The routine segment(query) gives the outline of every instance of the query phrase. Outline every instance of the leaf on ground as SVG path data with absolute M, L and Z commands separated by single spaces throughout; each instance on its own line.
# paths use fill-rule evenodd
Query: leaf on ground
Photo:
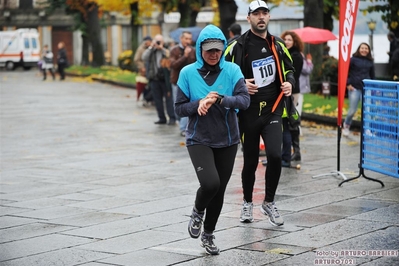
M 355 146 L 359 144 L 357 141 L 349 141 L 345 143 L 349 146 Z
M 274 248 L 276 249 L 266 250 L 265 253 L 280 254 L 290 254 L 291 252 L 291 250 L 280 248 Z

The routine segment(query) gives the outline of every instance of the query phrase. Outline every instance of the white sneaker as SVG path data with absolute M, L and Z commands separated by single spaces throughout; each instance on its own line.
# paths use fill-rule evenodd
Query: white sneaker
M 247 223 L 251 223 L 254 221 L 253 216 L 253 203 L 251 202 L 249 203 L 244 200 L 244 202 L 242 206 L 241 214 L 240 218 L 240 222 Z
M 284 224 L 284 220 L 283 219 L 279 213 L 277 208 L 274 202 L 270 202 L 270 203 L 263 202 L 263 203 L 260 207 L 261 212 L 265 215 L 269 217 L 269 221 L 272 225 L 276 226 L 280 226 Z
M 345 124 L 344 123 L 344 127 L 342 132 L 343 136 L 347 137 L 348 135 L 349 137 L 350 133 L 349 127 L 351 126 L 349 126 Z

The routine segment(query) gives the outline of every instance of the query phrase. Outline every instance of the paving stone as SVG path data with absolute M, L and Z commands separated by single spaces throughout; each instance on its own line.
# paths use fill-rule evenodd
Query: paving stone
M 256 242 L 275 237 L 282 234 L 281 232 L 252 228 L 248 228 L 237 227 L 227 230 L 215 231 L 215 242 L 222 252 L 223 251 L 233 248 L 239 247 L 247 244 Z M 204 249 L 200 247 L 200 239 L 195 239 L 187 238 L 188 234 L 186 230 L 184 234 L 185 239 L 181 239 L 183 240 L 164 244 L 151 249 L 162 251 L 174 252 L 182 254 L 197 256 L 203 255 L 205 253 Z
M 35 219 L 12 216 L 4 215 L 2 216 L 0 216 L 0 229 L 9 228 L 11 227 L 18 226 L 26 224 L 33 223 L 37 222 L 37 220 Z
M 84 237 L 100 239 L 106 239 L 128 234 L 131 234 L 135 232 L 143 231 L 162 226 L 162 224 L 158 221 L 148 221 L 146 217 L 136 217 L 123 220 L 109 222 L 96 225 L 88 226 L 82 228 L 71 230 L 64 232 L 64 234 Z
M 337 205 L 348 206 L 361 207 L 366 211 L 374 210 L 374 209 L 386 207 L 392 204 L 389 202 L 378 200 L 371 200 L 360 197 L 361 198 L 354 198 L 346 200 L 332 204 L 330 205 Z
M 269 263 L 286 257 L 285 255 L 278 254 L 253 251 L 236 249 L 232 249 L 224 252 L 217 256 L 204 256 L 185 263 L 181 263 L 178 265 L 197 265 L 206 266 L 210 265 L 215 266 L 247 265 L 255 266 L 269 264 Z
M 122 235 L 123 236 L 114 237 L 109 239 L 97 241 L 86 245 L 80 245 L 78 248 L 82 249 L 102 252 L 106 252 L 118 254 L 123 254 L 139 250 L 141 250 L 167 243 L 171 243 L 184 238 L 187 234 L 168 232 L 157 231 L 149 230 L 144 231 Z
M 101 261 L 101 263 L 97 262 L 91 262 L 87 263 L 80 264 L 78 265 L 89 266 L 115 266 L 115 264 L 102 263 Z
M 369 233 L 389 226 L 389 224 L 379 222 L 361 221 L 354 223 L 350 220 L 340 220 L 336 221 L 295 232 L 274 238 L 265 242 L 292 245 L 315 248 L 321 247 L 361 235 Z
M 399 239 L 396 237 L 399 233 L 399 227 L 395 226 L 390 226 L 392 227 L 385 228 L 371 232 L 368 234 L 357 236 L 326 247 L 315 250 L 320 252 L 320 254 L 328 254 L 324 256 L 320 256 L 320 258 L 331 258 L 334 256 L 328 255 L 333 251 L 339 254 L 338 258 L 351 259 L 355 259 L 357 264 L 361 264 L 367 262 L 380 258 L 385 258 L 389 261 L 399 261 Z M 375 256 L 368 253 L 371 251 L 394 251 L 392 256 Z M 378 264 L 379 260 L 373 262 Z M 394 263 L 393 265 L 398 263 Z
M 58 249 L 89 243 L 94 241 L 94 240 L 86 238 L 69 236 L 56 234 L 47 235 L 26 239 L 11 242 L 0 244 L 0 252 L 2 255 L 0 258 L 0 262 L 20 258 L 45 252 L 54 251 Z
M 0 194 L 0 198 L 7 199 L 7 200 L 24 201 L 36 199 L 40 198 L 44 198 L 57 196 L 70 193 L 74 193 L 78 192 L 82 190 L 77 187 L 70 187 L 64 186 L 61 190 L 59 185 L 55 185 L 47 186 L 43 187 L 45 188 L 33 189 L 28 191 L 20 192 L 5 194 Z
M 399 204 L 396 204 L 391 206 L 377 209 L 369 212 L 350 217 L 350 219 L 376 221 L 392 224 L 397 225 L 399 225 L 398 217 L 399 215 Z
M 1 215 L 15 215 L 28 211 L 29 211 L 32 209 L 24 208 L 10 207 L 0 206 L 0 211 Z
M 304 182 L 302 178 L 302 182 L 299 184 L 294 185 L 290 184 L 290 186 L 284 187 L 280 189 L 279 190 L 279 194 L 295 196 L 299 196 L 306 195 L 311 193 L 320 192 L 332 189 L 332 188 L 336 188 L 336 184 L 332 182 L 329 180 L 311 180 L 307 182 Z M 312 189 L 310 191 L 309 188 L 311 185 Z M 291 176 L 288 178 L 292 178 Z
M 290 245 L 283 245 L 271 243 L 260 242 L 257 242 L 242 246 L 239 248 L 241 249 L 255 250 L 259 251 L 274 254 L 296 255 L 310 251 L 310 248 L 294 246 Z
M 22 217 L 33 218 L 48 220 L 53 219 L 70 216 L 86 212 L 88 210 L 81 208 L 72 207 L 64 206 L 55 206 L 57 207 L 53 207 L 35 210 L 31 211 L 27 211 L 19 213 L 18 215 Z
M 101 199 L 105 200 L 108 198 L 101 195 L 98 195 L 90 193 L 90 191 L 86 191 L 88 192 L 74 193 L 68 193 L 54 197 L 55 198 L 70 200 L 78 201 L 82 202 L 90 201 L 98 199 Z M 71 205 L 73 205 L 72 203 Z
M 383 200 L 390 201 L 399 202 L 399 188 L 395 188 L 386 191 L 382 191 L 375 193 L 367 195 L 362 196 L 362 198 L 370 199 Z
M 191 261 L 195 256 L 182 255 L 174 253 L 165 252 L 148 250 L 140 250 L 137 251 L 118 256 L 112 257 L 105 259 L 99 261 L 102 262 L 109 263 L 113 265 L 138 266 L 146 265 L 147 266 L 156 266 L 173 265 L 177 263 L 187 261 Z
M 396 257 L 380 257 L 382 258 L 377 258 L 372 260 L 369 262 L 363 263 L 362 266 L 372 266 L 376 265 L 381 266 L 390 266 L 398 264 L 398 258 Z
M 339 220 L 345 217 L 345 216 L 338 215 L 318 214 L 311 213 L 304 211 L 302 212 L 295 213 L 293 214 L 289 214 L 284 216 L 284 223 L 291 224 L 293 224 L 297 226 L 308 227 L 312 227 L 318 225 L 327 223 L 333 221 Z
M 314 261 L 317 258 L 314 252 L 308 252 L 297 255 L 288 257 L 268 264 L 264 264 L 264 265 L 281 266 L 289 266 L 308 265 L 315 265 Z
M 295 211 L 299 211 L 304 210 L 315 207 L 325 205 L 332 202 L 340 201 L 346 199 L 351 198 L 351 195 L 336 195 L 329 193 L 322 192 L 318 192 L 309 195 L 301 196 L 290 199 L 279 201 L 277 204 L 280 210 Z
M 63 249 L 57 250 L 30 256 L 8 261 L 1 262 L 1 266 L 30 266 L 34 265 L 43 266 L 57 265 L 70 266 L 76 265 L 95 266 L 105 266 L 109 264 L 107 264 L 92 262 L 94 261 L 106 258 L 112 256 L 112 254 L 92 251 L 83 250 L 75 248 L 67 248 Z
M 6 204 L 7 206 L 23 208 L 32 209 L 36 209 L 45 208 L 63 205 L 66 205 L 77 202 L 73 200 L 68 200 L 56 198 L 52 197 L 53 198 L 46 198 L 36 199 L 25 201 L 14 202 L 9 204 Z
M 1 235 L 0 242 L 3 243 L 18 240 L 41 236 L 72 229 L 72 226 L 65 226 L 56 224 L 46 223 L 31 223 L 26 225 L 16 226 L 12 227 L 1 231 Z
M 116 208 L 120 208 L 126 206 L 130 206 L 130 205 L 139 203 L 140 201 L 136 200 L 117 197 L 100 197 L 99 199 L 89 200 L 87 201 L 70 204 L 67 205 L 71 207 L 85 208 L 93 210 L 100 210 L 104 211 L 109 210 Z
M 360 213 L 366 212 L 370 210 L 370 208 L 359 206 L 350 206 L 338 204 L 332 204 L 330 205 L 329 205 L 313 208 L 307 210 L 308 212 L 326 214 L 332 215 L 339 214 L 346 217 L 356 215 Z
M 49 220 L 47 221 L 50 223 L 58 224 L 63 225 L 68 225 L 78 227 L 83 227 L 101 224 L 113 221 L 117 221 L 132 218 L 132 216 L 114 213 L 96 212 L 86 212 L 81 214 L 65 217 Z
M 137 202 L 126 206 L 105 210 L 110 212 L 130 214 L 139 215 L 145 215 L 152 214 L 160 212 L 167 210 L 175 209 L 183 207 L 192 206 L 193 204 L 193 195 L 184 195 L 180 196 L 157 200 L 153 200 L 144 202 Z M 191 214 L 188 211 L 187 214 Z

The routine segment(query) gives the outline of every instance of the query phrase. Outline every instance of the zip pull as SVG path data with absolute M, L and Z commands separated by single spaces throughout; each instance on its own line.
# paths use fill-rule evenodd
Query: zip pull
M 262 109 L 265 107 L 266 107 L 267 103 L 264 101 L 263 101 L 259 103 L 259 116 L 261 116 Z

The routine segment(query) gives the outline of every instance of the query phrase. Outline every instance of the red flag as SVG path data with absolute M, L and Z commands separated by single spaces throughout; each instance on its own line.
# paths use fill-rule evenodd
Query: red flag
M 337 125 L 341 127 L 342 119 L 342 112 L 345 95 L 346 88 L 346 84 L 348 73 L 351 55 L 351 50 L 354 30 L 355 28 L 359 0 L 340 0 L 340 6 L 339 37 L 339 50 L 338 73 L 338 112 Z

